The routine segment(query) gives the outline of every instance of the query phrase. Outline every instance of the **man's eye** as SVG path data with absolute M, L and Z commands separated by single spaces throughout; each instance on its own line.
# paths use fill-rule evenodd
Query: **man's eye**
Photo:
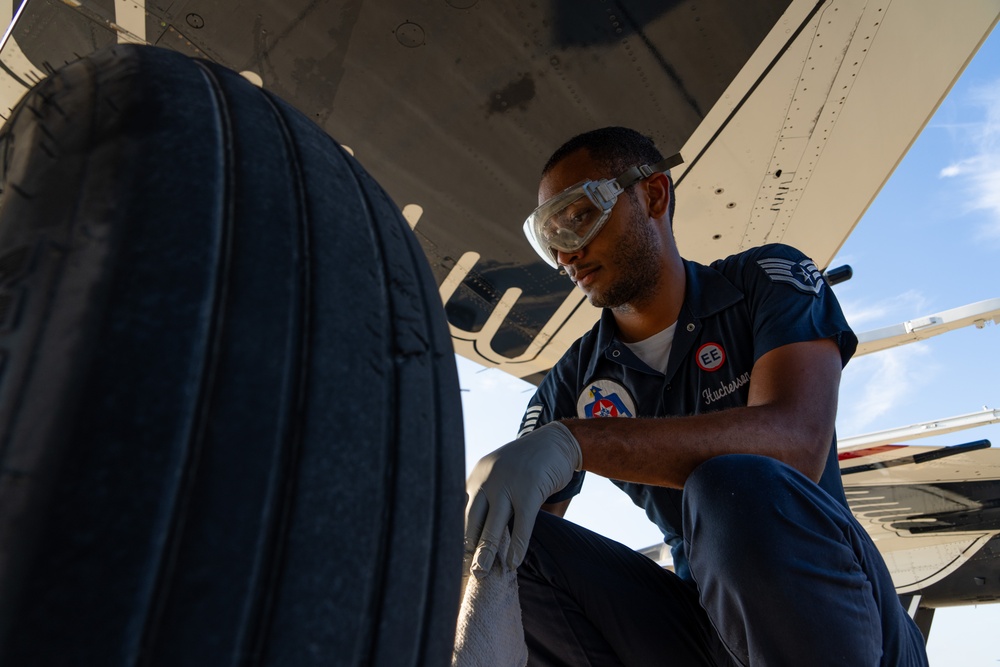
M 570 216 L 569 221 L 572 226 L 577 227 L 587 223 L 592 217 L 593 212 L 592 209 L 582 208 L 574 212 Z

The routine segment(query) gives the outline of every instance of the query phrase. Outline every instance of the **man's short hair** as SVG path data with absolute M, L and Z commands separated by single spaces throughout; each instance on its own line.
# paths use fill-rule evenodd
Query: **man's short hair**
M 663 160 L 663 156 L 651 138 L 633 129 L 613 126 L 594 130 L 580 134 L 570 139 L 557 149 L 546 163 L 542 171 L 543 178 L 557 163 L 581 149 L 586 149 L 591 157 L 599 166 L 603 177 L 614 178 L 630 168 L 643 164 L 655 164 Z M 672 224 L 674 208 L 674 198 L 673 179 L 669 178 L 669 205 L 668 218 Z M 634 198 L 633 191 L 629 190 L 629 196 Z
M 663 156 L 650 138 L 632 129 L 621 127 L 606 127 L 577 135 L 569 140 L 553 153 L 543 169 L 542 176 L 546 174 L 560 161 L 581 149 L 587 149 L 592 159 L 594 159 L 608 178 L 614 178 L 631 167 L 640 164 L 654 164 L 662 160 Z

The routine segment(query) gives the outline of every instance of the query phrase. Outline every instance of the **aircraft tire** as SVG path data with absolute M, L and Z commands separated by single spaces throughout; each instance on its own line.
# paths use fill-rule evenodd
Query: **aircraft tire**
M 32 89 L 0 132 L 0 461 L 0 665 L 449 665 L 460 584 L 464 462 L 460 398 L 452 348 L 436 286 L 415 237 L 386 193 L 339 145 L 303 115 L 229 70 L 161 48 L 121 46 L 70 63 Z

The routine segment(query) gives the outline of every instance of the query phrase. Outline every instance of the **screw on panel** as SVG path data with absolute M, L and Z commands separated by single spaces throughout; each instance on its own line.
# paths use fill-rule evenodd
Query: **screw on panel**
M 425 33 L 423 29 L 420 25 L 408 21 L 399 25 L 394 32 L 398 42 L 402 45 L 408 48 L 415 48 L 424 44 L 425 38 Z

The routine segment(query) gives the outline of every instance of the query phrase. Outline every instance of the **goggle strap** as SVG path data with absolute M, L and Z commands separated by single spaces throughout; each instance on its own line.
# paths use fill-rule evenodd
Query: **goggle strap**
M 653 166 L 653 170 L 663 172 L 684 163 L 684 159 L 679 152 L 670 156 Z
M 623 192 L 623 186 L 619 183 L 615 181 L 601 181 L 596 185 L 595 189 L 600 195 L 604 203 L 607 204 L 614 201 L 617 196 Z
M 649 177 L 655 173 L 661 173 L 666 172 L 670 169 L 683 163 L 683 157 L 678 153 L 668 157 L 652 166 L 648 165 L 643 165 L 631 168 L 616 179 L 622 189 L 626 188 L 639 181 Z

